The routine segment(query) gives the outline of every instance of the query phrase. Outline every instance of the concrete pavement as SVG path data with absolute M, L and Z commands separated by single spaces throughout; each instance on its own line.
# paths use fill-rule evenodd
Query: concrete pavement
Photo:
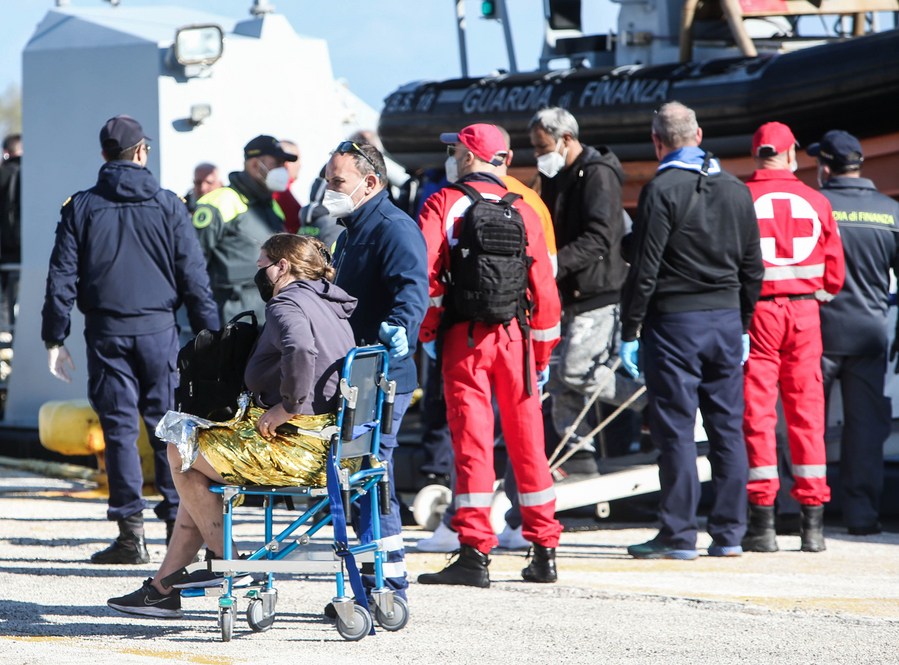
M 520 581 L 523 553 L 494 553 L 490 569 L 493 585 L 489 590 L 413 585 L 410 590 L 411 620 L 405 629 L 396 633 L 381 631 L 356 643 L 345 642 L 320 612 L 334 592 L 333 580 L 320 575 L 280 580 L 277 619 L 269 632 L 252 633 L 242 616 L 247 601 L 240 599 L 233 641 L 221 643 L 214 596 L 184 599 L 185 618 L 171 621 L 127 617 L 105 607 L 106 598 L 135 590 L 155 569 L 164 554 L 164 526 L 146 515 L 151 561 L 147 566 L 92 566 L 86 559 L 113 537 L 116 527 L 105 520 L 105 498 L 86 480 L 59 480 L 0 466 L 0 644 L 6 664 L 83 663 L 127 665 L 165 662 L 241 664 L 292 661 L 339 663 L 683 663 L 899 663 L 899 533 L 864 538 L 848 537 L 842 529 L 827 528 L 828 551 L 818 554 L 799 553 L 799 537 L 778 537 L 782 552 L 723 560 L 702 556 L 694 562 L 633 560 L 625 554 L 626 545 L 650 538 L 655 533 L 649 524 L 595 524 L 588 518 L 567 519 L 559 554 L 560 582 L 555 585 L 533 585 Z M 412 577 L 442 568 L 446 555 L 417 553 L 409 547 L 408 564 Z M 258 509 L 246 508 L 237 510 L 238 538 L 249 541 L 258 531 Z M 404 535 L 409 546 L 429 533 L 411 528 Z

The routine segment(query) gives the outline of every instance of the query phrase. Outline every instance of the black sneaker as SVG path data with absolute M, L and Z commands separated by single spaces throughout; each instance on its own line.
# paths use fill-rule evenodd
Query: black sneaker
M 148 578 L 140 589 L 124 596 L 109 599 L 106 604 L 113 609 L 128 614 L 161 618 L 182 618 L 180 593 L 176 592 L 166 595 L 160 594 L 151 584 L 153 578 Z
M 200 569 L 189 574 L 185 580 L 171 585 L 175 589 L 198 588 L 207 588 L 223 585 L 225 580 L 223 572 L 214 572 L 207 569 Z M 244 587 L 250 585 L 254 578 L 249 574 L 238 574 L 232 577 L 232 585 L 235 587 Z M 207 549 L 206 556 L 206 561 L 217 559 L 221 559 Z M 245 554 L 239 558 L 246 558 Z

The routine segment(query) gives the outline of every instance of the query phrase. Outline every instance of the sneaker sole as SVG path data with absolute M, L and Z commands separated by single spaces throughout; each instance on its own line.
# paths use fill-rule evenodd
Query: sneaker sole
M 694 560 L 698 558 L 698 552 L 694 551 L 680 550 L 665 551 L 648 553 L 636 553 L 628 552 L 629 555 L 637 559 L 660 559 L 683 560 Z
M 120 605 L 108 602 L 108 607 L 123 613 L 138 616 L 145 616 L 155 618 L 175 619 L 184 617 L 182 610 L 173 610 L 156 607 L 137 607 Z
M 707 552 L 709 557 L 737 558 L 743 556 L 743 551 L 741 547 L 739 548 L 709 548 Z

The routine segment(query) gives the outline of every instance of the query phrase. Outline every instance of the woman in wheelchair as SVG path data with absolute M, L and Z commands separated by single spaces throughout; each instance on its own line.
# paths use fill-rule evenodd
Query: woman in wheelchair
M 181 502 L 168 550 L 155 577 L 147 579 L 139 590 L 107 601 L 110 608 L 140 616 L 181 617 L 180 593 L 161 584 L 161 580 L 193 562 L 203 544 L 207 543 L 206 557 L 221 557 L 223 534 L 221 497 L 209 491 L 210 484 L 325 485 L 324 468 L 329 442 L 309 434 L 281 434 L 285 423 L 290 431 L 317 432 L 334 423 L 338 399 L 339 374 L 344 358 L 356 344 L 348 321 L 357 300 L 332 283 L 335 273 L 325 246 L 314 238 L 281 233 L 270 237 L 261 248 L 255 282 L 266 305 L 266 322 L 247 363 L 244 380 L 254 402 L 243 417 L 205 429 L 196 429 L 190 444 L 181 439 L 167 451 Z M 204 570 L 192 574 L 179 588 L 220 585 L 221 575 Z M 169 413 L 183 419 L 191 416 Z

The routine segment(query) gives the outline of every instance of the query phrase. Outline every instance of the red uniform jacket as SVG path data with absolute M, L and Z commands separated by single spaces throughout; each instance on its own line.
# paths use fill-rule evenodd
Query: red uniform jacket
M 423 342 L 435 340 L 443 312 L 443 299 L 445 288 L 443 277 L 450 267 L 450 248 L 458 234 L 458 225 L 462 220 L 465 211 L 471 203 L 470 199 L 457 189 L 446 187 L 431 195 L 424 204 L 419 215 L 419 224 L 427 243 L 430 305 L 420 329 L 419 339 Z M 532 208 L 519 199 L 513 206 L 522 214 L 528 241 L 527 252 L 533 260 L 529 272 L 529 296 L 534 305 L 530 316 L 531 330 L 536 366 L 539 372 L 547 366 L 552 349 L 560 341 L 560 323 L 561 307 L 550 258 L 539 218 Z M 486 198 L 500 200 L 508 191 L 503 187 L 486 180 L 465 180 Z
M 823 195 L 799 181 L 789 170 L 776 170 L 765 169 L 755 171 L 746 184 L 751 191 L 760 228 L 760 240 L 765 272 L 760 297 L 768 297 L 811 294 L 823 289 L 833 297 L 843 285 L 845 273 L 843 249 L 837 225 L 833 220 L 830 203 Z

